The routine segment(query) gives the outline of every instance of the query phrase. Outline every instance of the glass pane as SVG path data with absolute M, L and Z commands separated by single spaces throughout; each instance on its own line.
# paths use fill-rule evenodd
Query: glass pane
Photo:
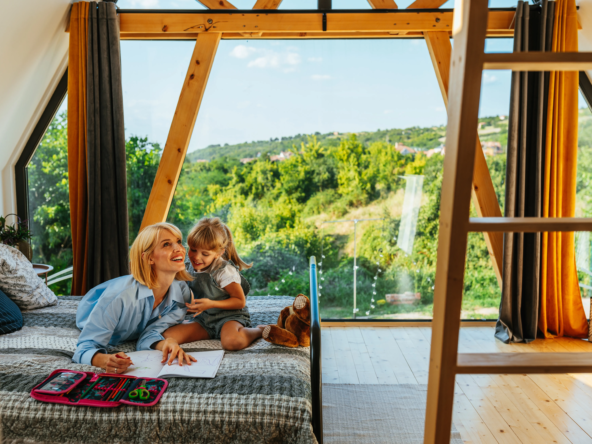
M 422 40 L 328 40 L 322 41 L 221 41 L 168 219 L 181 227 L 185 234 L 204 215 L 219 215 L 232 229 L 240 253 L 255 266 L 243 273 L 251 282 L 254 295 L 285 295 L 308 294 L 308 256 L 315 255 L 320 263 L 321 311 L 323 318 L 353 318 L 355 303 L 356 317 L 405 318 L 430 318 L 432 314 L 440 193 L 447 116 L 426 46 Z M 479 130 L 498 196 L 503 196 L 509 91 L 509 74 L 496 72 L 496 77 L 484 78 Z M 471 240 L 468 267 L 473 272 L 463 308 L 467 317 L 494 317 L 488 312 L 499 305 L 499 290 L 482 234 Z M 153 66 L 155 80 L 167 67 Z M 494 43 L 492 47 L 508 45 L 508 41 Z M 389 73 L 385 75 L 369 77 L 369 73 Z
M 70 213 L 68 179 L 67 146 L 67 98 L 63 103 L 52 121 L 27 168 L 29 212 L 30 218 L 29 223 L 33 235 L 32 242 L 32 262 L 50 265 L 54 267 L 53 274 L 72 266 L 72 242 L 70 224 Z M 68 278 L 49 286 L 58 295 L 70 295 L 71 279 Z M 72 273 L 64 273 L 62 277 L 68 276 Z
M 580 91 L 579 99 L 578 155 L 576 195 L 576 217 L 592 217 L 592 114 Z M 592 265 L 591 260 L 592 244 L 589 232 L 575 232 L 576 258 L 576 262 L 577 266 L 583 305 L 588 318 L 590 318 L 590 297 L 592 294 Z

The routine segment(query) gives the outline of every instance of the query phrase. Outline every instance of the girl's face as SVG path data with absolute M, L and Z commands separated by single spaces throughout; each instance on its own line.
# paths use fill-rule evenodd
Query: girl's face
M 219 251 L 211 250 L 207 250 L 200 248 L 194 248 L 190 246 L 188 255 L 192 265 L 195 270 L 198 271 L 202 270 L 208 267 L 213 261 L 221 256 L 224 252 L 224 250 Z
M 168 230 L 161 230 L 158 236 L 157 244 L 150 257 L 149 263 L 156 272 L 157 273 L 177 273 L 185 269 L 184 260 L 186 251 L 182 244 L 182 240 Z

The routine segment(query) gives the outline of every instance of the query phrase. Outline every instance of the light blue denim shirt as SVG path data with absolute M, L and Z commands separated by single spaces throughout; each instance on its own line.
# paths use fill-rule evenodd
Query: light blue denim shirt
M 74 362 L 90 365 L 93 357 L 98 352 L 107 353 L 107 345 L 114 346 L 126 341 L 137 340 L 136 350 L 149 350 L 153 344 L 164 339 L 162 333 L 170 327 L 182 322 L 187 310 L 185 303 L 191 301 L 191 292 L 185 282 L 175 280 L 161 303 L 153 312 L 154 298 L 152 290 L 141 284 L 130 275 L 110 280 L 91 289 L 83 298 L 78 307 L 76 318 L 78 328 L 82 330 L 78 340 L 76 352 L 72 358 Z

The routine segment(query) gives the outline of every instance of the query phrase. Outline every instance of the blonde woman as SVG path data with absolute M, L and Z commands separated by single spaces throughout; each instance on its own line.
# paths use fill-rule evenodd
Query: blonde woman
M 187 309 L 185 304 L 191 301 L 191 293 L 186 281 L 191 281 L 192 277 L 186 272 L 184 261 L 186 251 L 182 244 L 182 234 L 176 226 L 166 223 L 159 223 L 147 227 L 141 231 L 131 247 L 130 258 L 132 275 L 124 276 L 108 281 L 90 290 L 84 297 L 78 307 L 76 319 L 78 328 L 82 330 L 73 359 L 74 362 L 100 367 L 111 373 L 123 373 L 133 362 L 123 353 L 107 354 L 107 346 L 115 346 L 126 341 L 137 340 L 137 350 L 157 349 L 163 352 L 163 363 L 169 356 L 169 365 L 177 356 L 181 365 L 184 359 L 190 366 L 195 359 L 184 353 L 175 339 L 165 339 L 162 334 L 166 329 L 183 321 Z

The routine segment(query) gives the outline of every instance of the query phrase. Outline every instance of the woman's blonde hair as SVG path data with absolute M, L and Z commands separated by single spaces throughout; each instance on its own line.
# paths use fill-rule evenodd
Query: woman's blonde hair
M 190 248 L 199 248 L 212 251 L 216 251 L 225 250 L 225 258 L 231 260 L 241 270 L 251 268 L 253 264 L 247 264 L 241 259 L 236 250 L 231 231 L 218 217 L 206 218 L 201 219 L 191 230 L 187 237 L 187 242 Z
M 133 276 L 137 281 L 151 289 L 157 288 L 157 284 L 156 273 L 149 262 L 152 254 L 157 245 L 157 241 L 159 234 L 163 231 L 169 231 L 179 239 L 182 240 L 182 233 L 175 225 L 163 222 L 151 225 L 144 228 L 138 235 L 131 246 L 130 253 L 131 272 Z M 193 281 L 193 277 L 184 269 L 176 274 L 175 279 L 183 281 Z

